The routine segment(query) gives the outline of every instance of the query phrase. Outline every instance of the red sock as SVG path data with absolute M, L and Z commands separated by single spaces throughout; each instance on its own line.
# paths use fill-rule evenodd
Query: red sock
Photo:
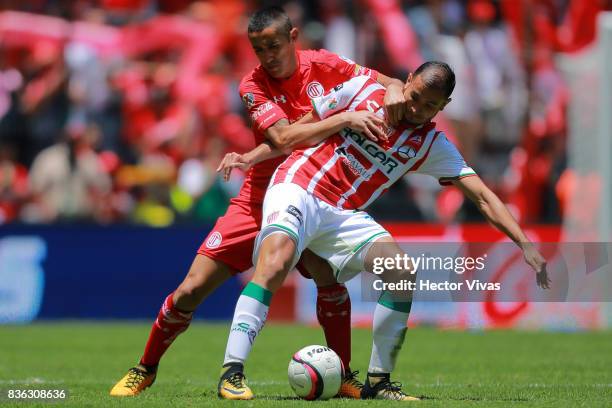
M 173 294 L 172 292 L 165 300 L 153 325 L 147 342 L 143 356 L 139 363 L 149 366 L 156 366 L 159 362 L 162 356 L 179 334 L 185 331 L 188 327 L 192 319 L 193 312 L 185 312 L 175 308 L 172 300 Z
M 346 370 L 349 370 L 349 365 L 351 358 L 351 304 L 348 292 L 345 286 L 340 284 L 318 288 L 317 305 L 317 317 L 319 322 L 323 328 L 328 346 L 338 354 Z

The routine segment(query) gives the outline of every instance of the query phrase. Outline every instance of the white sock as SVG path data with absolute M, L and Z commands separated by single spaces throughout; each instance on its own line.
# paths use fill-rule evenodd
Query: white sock
M 249 282 L 243 291 L 237 302 L 228 340 L 223 364 L 234 363 L 239 363 L 244 364 L 252 347 L 256 337 L 263 327 L 267 317 L 271 296 L 271 292 L 251 282 Z
M 398 354 L 401 349 L 407 329 L 407 323 L 409 312 L 395 310 L 379 302 L 376 306 L 374 314 L 373 325 L 373 341 L 371 357 L 368 372 L 371 373 L 391 373 L 394 369 Z M 406 310 L 406 306 L 401 308 Z

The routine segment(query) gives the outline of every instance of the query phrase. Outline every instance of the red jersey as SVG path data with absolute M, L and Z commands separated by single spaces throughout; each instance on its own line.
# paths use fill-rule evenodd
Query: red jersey
M 345 128 L 316 146 L 304 150 L 294 151 L 278 168 L 273 177 L 272 184 L 295 183 L 328 204 L 344 209 L 364 209 L 409 171 L 433 175 L 438 178 L 442 185 L 453 179 L 474 175 L 474 170 L 467 165 L 453 144 L 448 141 L 442 132 L 436 130 L 433 122 L 416 127 L 405 124 L 387 130 L 388 140 L 379 144 L 368 139 L 361 134 L 349 128 Z M 322 119 L 341 111 L 369 110 L 384 118 L 383 100 L 385 93 L 384 87 L 366 76 L 359 76 L 339 85 L 326 95 L 312 99 L 315 113 Z
M 257 67 L 241 81 L 239 89 L 240 95 L 247 108 L 252 121 L 257 145 L 265 141 L 264 131 L 280 120 L 285 119 L 293 123 L 312 110 L 311 98 L 321 97 L 336 85 L 357 76 L 364 75 L 375 80 L 379 72 L 361 66 L 352 61 L 325 50 L 298 50 L 297 55 L 298 67 L 292 76 L 286 79 L 276 79 L 267 74 L 261 65 Z M 264 161 L 252 167 L 248 173 L 237 199 L 243 199 L 254 204 L 261 205 L 272 174 L 279 164 L 283 162 L 284 157 Z

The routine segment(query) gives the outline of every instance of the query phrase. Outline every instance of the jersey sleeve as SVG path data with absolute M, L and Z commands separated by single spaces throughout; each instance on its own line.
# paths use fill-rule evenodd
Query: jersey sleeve
M 338 85 L 327 93 L 320 97 L 312 98 L 311 101 L 313 108 L 313 112 L 318 118 L 322 120 L 338 112 L 348 109 L 355 98 L 367 83 L 376 83 L 366 76 L 358 76 Z
M 240 96 L 248 112 L 253 124 L 254 129 L 263 132 L 281 119 L 287 119 L 287 115 L 274 101 L 269 99 L 263 91 L 258 83 L 252 76 L 244 79 L 241 83 L 239 89 Z
M 465 161 L 453 143 L 448 140 L 444 133 L 440 132 L 434 140 L 428 155 L 423 163 L 415 172 L 423 174 L 427 174 L 437 178 L 441 185 L 451 185 L 452 181 L 467 177 L 476 175 L 476 173 Z
M 379 75 L 378 71 L 360 65 L 346 57 L 340 56 L 332 52 L 322 49 L 321 52 L 326 62 L 335 70 L 339 73 L 349 78 L 360 76 L 367 76 L 376 81 Z

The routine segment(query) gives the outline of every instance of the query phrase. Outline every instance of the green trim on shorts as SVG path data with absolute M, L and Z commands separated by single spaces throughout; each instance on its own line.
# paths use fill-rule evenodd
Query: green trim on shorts
M 382 235 L 388 235 L 388 231 L 383 231 L 376 233 L 369 237 L 365 240 L 361 242 L 358 246 L 353 249 L 350 254 L 347 258 L 342 265 L 342 267 L 337 269 L 333 272 L 335 279 L 338 280 L 338 278 L 339 274 L 350 258 L 350 257 L 354 256 L 357 252 L 363 248 L 366 244 L 370 242 L 375 238 Z M 354 210 L 357 211 L 359 210 Z
M 355 248 L 350 252 L 353 254 L 354 254 L 358 252 L 364 246 L 375 238 L 382 235 L 388 235 L 388 232 L 386 231 L 381 231 L 371 236 L 362 242 Z
M 254 299 L 269 307 L 272 295 L 272 292 L 252 282 L 249 282 L 242 291 L 242 295 L 250 297 Z
M 295 240 L 296 243 L 296 245 L 299 240 L 299 237 L 290 229 L 282 225 L 278 224 L 269 224 L 269 225 L 265 227 L 276 227 L 286 232 Z
M 406 313 L 410 313 L 412 302 L 400 302 L 394 301 L 391 295 L 388 291 L 383 291 L 378 301 L 379 304 L 388 308 L 395 311 Z

